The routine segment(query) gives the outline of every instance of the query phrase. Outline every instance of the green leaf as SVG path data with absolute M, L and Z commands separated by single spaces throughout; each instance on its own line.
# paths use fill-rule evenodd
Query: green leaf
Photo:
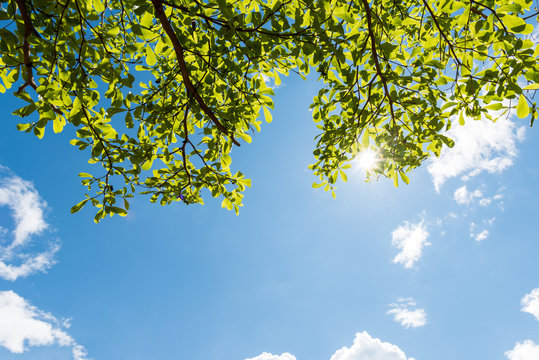
M 399 171 L 399 175 L 400 174 L 402 180 L 408 185 L 410 181 L 406 174 L 405 175 L 404 171 Z
M 535 90 L 539 89 L 539 83 L 532 83 L 534 84 L 530 84 L 522 88 L 522 90 Z
M 126 210 L 119 207 L 113 206 L 110 207 L 111 214 L 117 214 L 123 217 L 125 217 L 127 215 L 127 211 Z
M 61 133 L 66 123 L 64 119 L 61 117 L 57 117 L 57 118 L 53 120 L 53 129 L 54 133 Z
M 516 3 L 511 3 L 513 4 L 509 4 L 501 6 L 498 10 L 499 13 L 511 13 L 509 12 L 517 13 L 521 11 L 522 7 L 522 6 Z
M 82 201 L 75 205 L 71 208 L 71 212 L 72 214 L 77 212 L 81 210 L 88 201 L 90 199 L 86 199 Z
M 101 219 L 103 219 L 105 216 L 106 215 L 103 209 L 100 209 L 96 214 L 94 217 L 94 221 L 95 223 L 99 223 Z
M 267 107 L 263 106 L 263 110 L 266 122 L 271 123 L 272 121 L 272 117 L 271 113 Z
M 103 12 L 105 9 L 103 2 L 100 0 L 93 0 L 93 5 L 95 10 L 99 13 Z
M 336 11 L 335 10 L 334 15 L 337 17 L 344 20 L 349 23 L 353 23 L 355 22 L 354 19 L 350 13 L 344 9 L 340 9 Z
M 142 170 L 146 171 L 150 169 L 151 169 L 151 166 L 152 168 L 154 158 L 152 157 L 151 159 L 146 161 L 141 167 Z
M 465 126 L 464 111 L 461 111 L 459 115 L 459 120 L 458 118 L 459 125 L 463 126 L 464 124 Z
M 29 129 L 32 125 L 31 123 L 26 123 L 28 124 L 17 124 L 17 130 L 21 131 L 25 131 Z
M 154 66 L 157 62 L 157 60 L 155 54 L 152 49 L 148 47 L 147 49 L 146 47 L 146 62 L 148 66 Z
M 521 18 L 517 16 L 511 15 L 504 15 L 502 19 L 503 22 L 505 26 L 517 33 L 518 33 L 525 30 L 526 26 L 526 21 Z
M 151 13 L 147 11 L 144 14 L 142 17 L 140 24 L 145 27 L 149 29 L 152 25 L 154 17 Z
M 485 106 L 486 109 L 497 111 L 503 108 L 503 104 L 501 103 L 496 103 L 492 104 Z
M 45 133 L 45 129 L 42 127 L 35 126 L 33 127 L 34 135 L 40 139 L 42 139 L 43 138 Z
M 341 170 L 339 172 L 341 177 L 344 182 L 347 182 L 347 176 L 345 172 Z
M 459 27 L 462 27 L 466 25 L 469 20 L 470 13 L 470 9 L 468 6 L 463 13 L 458 17 L 458 21 L 457 23 Z
M 530 111 L 527 100 L 526 99 L 523 93 L 521 95 L 518 102 L 517 109 L 517 116 L 520 118 L 524 118 L 528 116 Z
M 232 160 L 230 156 L 231 155 L 225 154 L 221 156 L 221 163 L 222 163 L 224 168 L 229 168 L 231 164 Z
M 75 116 L 82 108 L 82 104 L 78 96 L 74 99 L 71 110 L 69 114 L 69 118 L 71 118 Z

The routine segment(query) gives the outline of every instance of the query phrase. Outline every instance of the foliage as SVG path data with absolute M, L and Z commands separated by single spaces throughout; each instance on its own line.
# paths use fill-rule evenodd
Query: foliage
M 452 140 L 443 135 L 456 118 L 490 118 L 489 110 L 507 111 L 515 106 L 519 117 L 533 116 L 531 122 L 539 115 L 531 93 L 539 87 L 539 48 L 530 38 L 537 15 L 531 0 L 403 0 L 399 1 L 287 0 L 57 0 L 1 0 L 0 76 L 3 81 L 2 92 L 16 84 L 14 95 L 28 103 L 14 113 L 24 118 L 36 112 L 32 122 L 18 124 L 18 128 L 43 138 L 47 124 L 58 134 L 68 123 L 77 132 L 71 144 L 90 153 L 90 163 L 102 164 L 102 175 L 79 174 L 88 191 L 85 199 L 71 209 L 76 212 L 89 201 L 98 208 L 96 222 L 108 214 L 126 215 L 128 200 L 136 192 L 151 194 L 151 201 L 202 203 L 204 189 L 223 199 L 223 207 L 238 210 L 246 187 L 250 186 L 250 180 L 231 169 L 231 150 L 241 142 L 250 143 L 252 133 L 261 129 L 260 113 L 271 123 L 272 90 L 265 81 L 269 76 L 278 85 L 282 76 L 293 72 L 305 77 L 313 70 L 323 84 L 311 107 L 314 120 L 320 130 L 314 152 L 315 163 L 310 166 L 326 190 L 331 190 L 358 153 L 367 148 L 375 149 L 382 160 L 372 172 L 408 182 L 406 174 L 432 154 L 439 155 L 443 145 L 452 146 Z

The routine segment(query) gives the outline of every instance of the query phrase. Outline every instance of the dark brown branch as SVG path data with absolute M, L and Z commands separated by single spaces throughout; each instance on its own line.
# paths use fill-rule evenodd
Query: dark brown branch
M 186 155 L 186 146 L 189 140 L 187 123 L 188 113 L 189 109 L 187 108 L 185 111 L 183 122 L 183 125 L 185 136 L 182 146 L 182 155 L 183 165 L 188 177 L 188 183 L 191 187 L 191 175 L 188 169 Z
M 454 50 L 453 45 L 446 36 L 444 31 L 442 29 L 438 22 L 436 17 L 429 5 L 427 1 L 423 0 L 423 2 L 425 6 L 429 12 L 433 20 L 433 21 L 441 35 L 447 43 L 452 54 L 453 54 L 454 58 L 454 59 L 458 65 L 462 65 L 462 64 L 459 59 Z
M 488 10 L 492 13 L 494 14 L 494 15 L 498 20 L 501 24 L 505 31 L 508 32 L 508 30 L 496 11 L 490 7 L 483 4 L 479 2 L 472 0 L 471 1 L 472 4 L 476 4 Z
M 30 55 L 30 45 L 28 39 L 31 35 L 39 36 L 39 34 L 34 27 L 29 14 L 27 10 L 26 5 L 23 0 L 15 0 L 19 9 L 22 18 L 24 23 L 24 31 L 23 54 L 24 62 L 26 70 L 26 77 L 25 82 L 17 91 L 18 93 L 24 90 L 26 86 L 30 86 L 34 89 L 37 89 L 37 86 L 34 81 L 32 63 Z
M 196 100 L 200 107 L 222 133 L 226 135 L 230 135 L 234 144 L 240 146 L 239 142 L 235 140 L 233 136 L 223 125 L 204 101 L 191 81 L 188 69 L 183 56 L 183 48 L 163 9 L 163 4 L 162 0 L 151 0 L 154 6 L 156 14 L 161 23 L 166 33 L 172 42 L 181 72 L 184 84 L 187 90 L 193 97 Z
M 387 82 L 381 70 L 379 62 L 379 58 L 377 52 L 375 36 L 372 27 L 371 10 L 367 1 L 368 0 L 362 0 L 364 6 L 366 11 L 366 16 L 367 20 L 369 37 L 371 38 L 371 47 L 373 58 L 375 65 L 377 74 L 380 78 L 382 82 L 384 89 L 385 94 L 388 100 L 390 107 L 391 116 L 393 124 L 395 124 L 396 120 L 393 107 L 393 103 L 387 86 Z

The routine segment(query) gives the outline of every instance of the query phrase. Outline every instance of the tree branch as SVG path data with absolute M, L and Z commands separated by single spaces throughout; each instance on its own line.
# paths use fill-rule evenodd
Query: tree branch
M 380 78 L 382 82 L 384 89 L 385 95 L 388 99 L 388 103 L 389 102 L 392 121 L 395 126 L 396 120 L 393 107 L 393 103 L 388 89 L 386 80 L 381 70 L 379 62 L 379 57 L 377 53 L 375 37 L 372 28 L 371 10 L 367 1 L 368 0 L 362 0 L 364 6 L 366 11 L 366 16 L 367 20 L 369 37 L 371 38 L 371 47 L 373 58 L 375 65 L 377 74 Z
M 211 120 L 221 132 L 231 137 L 233 143 L 240 147 L 240 143 L 234 139 L 234 137 L 223 125 L 204 101 L 191 81 L 188 69 L 183 56 L 183 48 L 163 9 L 163 4 L 162 0 L 151 0 L 157 16 L 160 21 L 162 26 L 172 43 L 177 58 L 184 84 L 187 90 L 197 102 L 203 111 Z
M 29 85 L 35 90 L 37 86 L 34 81 L 32 63 L 30 55 L 30 45 L 28 39 L 32 34 L 39 37 L 39 34 L 34 27 L 25 4 L 23 0 L 15 0 L 21 14 L 22 20 L 23 18 L 25 32 L 24 33 L 23 52 L 24 62 L 26 70 L 26 76 L 25 83 L 17 90 L 17 94 L 22 91 Z
M 445 33 L 440 26 L 434 13 L 430 7 L 427 1 L 423 0 L 423 2 L 430 14 L 432 18 L 434 23 L 438 29 L 441 36 L 444 38 L 448 45 L 450 50 L 454 57 L 455 62 L 459 65 L 463 65 L 460 61 L 460 60 L 455 52 L 452 41 L 450 42 Z

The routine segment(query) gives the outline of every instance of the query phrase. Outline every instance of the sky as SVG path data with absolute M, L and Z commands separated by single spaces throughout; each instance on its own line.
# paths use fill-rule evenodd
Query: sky
M 312 189 L 315 178 L 307 167 L 313 161 L 314 138 L 317 133 L 308 108 L 320 85 L 288 77 L 276 90 L 274 122 L 264 125 L 251 144 L 234 149 L 232 166 L 253 180 L 239 215 L 221 208 L 220 201 L 209 198 L 204 206 L 177 204 L 161 208 L 142 195 L 133 200 L 128 216 L 108 218 L 95 225 L 90 206 L 73 215 L 68 210 L 84 197 L 78 173 L 94 169 L 87 162 L 87 154 L 68 144 L 75 130 L 66 127 L 60 135 L 48 128 L 42 140 L 16 130 L 17 118 L 9 114 L 19 105 L 11 95 L 0 95 L 0 242 L 0 359 L 11 360 L 207 359 L 220 360 L 416 360 L 482 359 L 539 360 L 539 201 L 539 160 L 536 145 L 539 140 L 537 128 L 511 114 L 500 116 L 495 123 L 469 120 L 448 132 L 457 144 L 410 174 L 410 185 L 395 186 L 386 179 L 366 183 L 360 159 L 348 173 L 348 183 L 339 183 L 336 199 L 321 189 Z

